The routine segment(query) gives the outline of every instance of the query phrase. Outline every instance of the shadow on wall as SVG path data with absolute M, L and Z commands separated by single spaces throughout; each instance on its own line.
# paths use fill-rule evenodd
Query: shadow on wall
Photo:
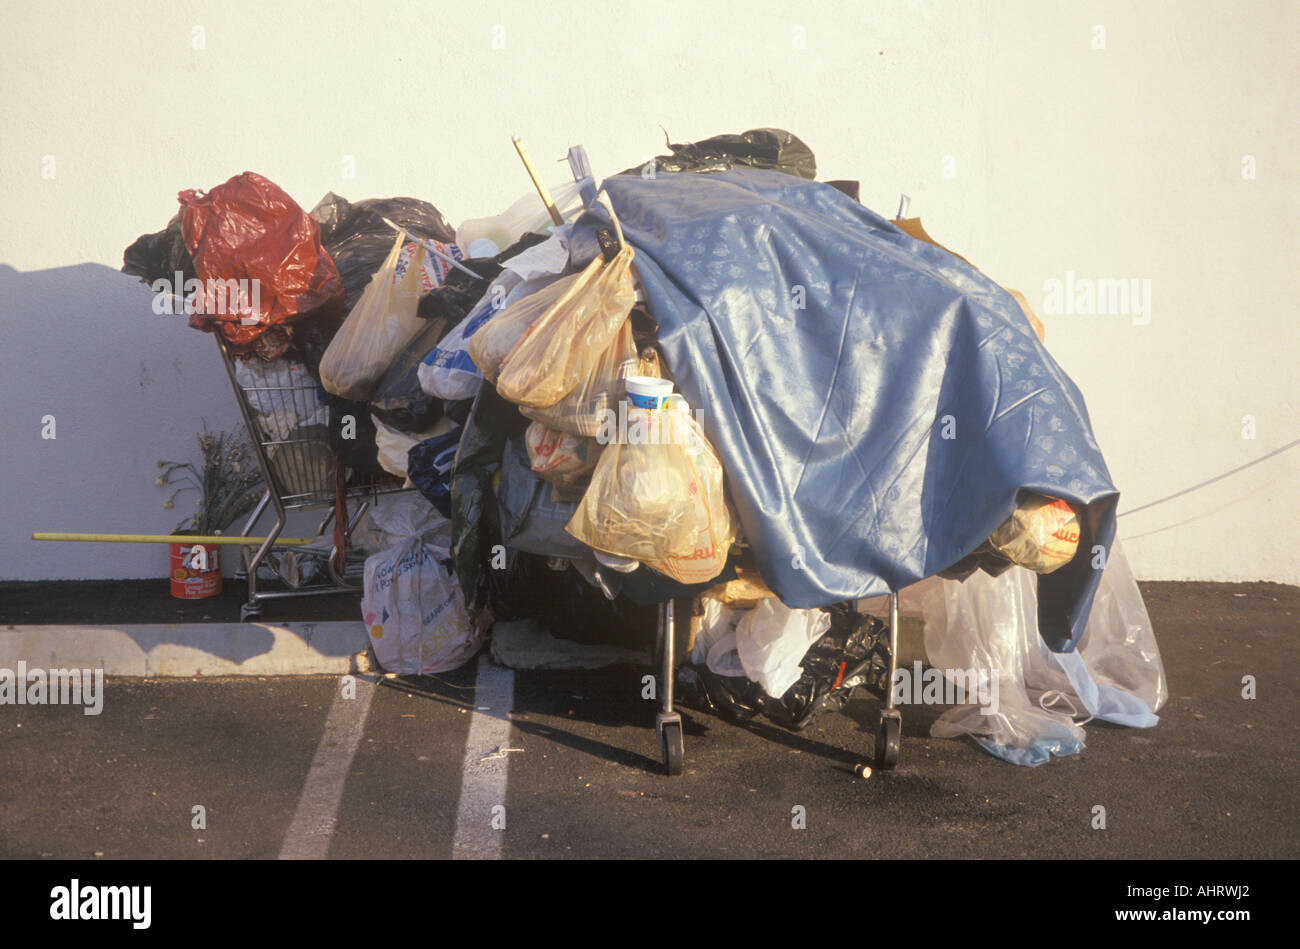
M 150 287 L 103 264 L 87 263 L 24 273 L 0 264 L 0 395 L 5 409 L 0 414 L 0 485 L 0 580 L 143 578 L 165 575 L 167 551 L 164 545 L 59 543 L 30 541 L 33 531 L 168 533 L 194 510 L 194 493 L 181 493 L 171 510 L 162 507 L 171 490 L 156 486 L 157 460 L 198 460 L 196 436 L 206 420 L 209 429 L 243 432 L 243 424 L 213 337 L 187 327 L 184 316 L 154 314 Z

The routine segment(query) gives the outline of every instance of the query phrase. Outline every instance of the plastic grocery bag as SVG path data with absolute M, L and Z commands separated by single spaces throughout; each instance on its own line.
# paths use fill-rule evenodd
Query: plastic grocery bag
M 442 399 L 457 400 L 473 398 L 484 378 L 468 353 L 469 340 L 491 320 L 514 303 L 544 288 L 568 267 L 568 227 L 558 228 L 547 240 L 505 260 L 504 268 L 469 312 L 423 360 L 418 371 L 419 383 L 426 393 Z
M 423 268 L 425 249 L 417 246 L 412 264 L 399 279 L 397 273 L 397 264 L 402 251 L 405 235 L 399 233 L 384 263 L 371 281 L 325 352 L 320 365 L 321 382 L 326 390 L 349 400 L 367 400 L 372 396 L 387 370 L 407 345 L 427 325 L 417 315 L 421 287 L 419 274 Z
M 580 273 L 564 295 L 531 323 L 501 361 L 497 389 L 504 398 L 522 406 L 542 408 L 551 407 L 589 378 L 627 320 L 636 300 L 631 269 L 635 250 L 623 240 L 621 229 L 606 196 L 599 196 L 611 215 L 620 247 L 614 258 L 607 262 L 599 255 Z
M 408 433 L 386 425 L 382 420 L 372 413 L 371 418 L 376 430 L 377 459 L 384 470 L 395 476 L 404 478 L 408 476 L 408 456 L 411 449 L 428 440 L 450 433 L 458 428 L 449 418 L 440 418 L 429 430 L 416 433 Z
M 722 465 L 689 412 L 671 406 L 660 410 L 628 409 L 626 435 L 607 445 L 593 473 L 591 484 L 565 530 L 591 547 L 647 563 L 656 569 L 674 559 L 704 565 L 705 581 L 722 570 L 734 533 L 733 521 L 725 503 Z
M 790 609 L 774 597 L 765 598 L 750 610 L 729 607 L 712 597 L 705 596 L 702 603 L 704 611 L 691 659 L 719 675 L 728 676 L 742 675 L 759 684 L 769 696 L 780 699 L 802 675 L 801 663 L 809 648 L 830 629 L 831 615 L 818 609 Z
M 553 405 L 544 408 L 520 407 L 521 414 L 552 429 L 579 436 L 596 437 L 611 415 L 616 416 L 619 404 L 626 398 L 626 376 L 638 374 L 639 362 L 631 322 L 627 320 L 578 386 Z
M 524 234 L 529 232 L 544 233 L 553 223 L 548 212 L 539 201 L 536 192 L 529 192 L 500 214 L 490 217 L 467 220 L 456 228 L 456 242 L 472 256 L 492 256 L 508 247 Z M 590 180 L 584 179 L 580 182 L 566 182 L 550 188 L 552 200 L 565 219 L 569 220 L 582 210 L 581 187 Z M 490 241 L 491 247 L 473 245 L 482 240 Z
M 818 609 L 790 609 L 774 596 L 763 600 L 752 609 L 744 612 L 736 627 L 736 648 L 747 677 L 760 684 L 769 696 L 780 698 L 799 678 L 802 671 L 800 663 L 810 647 L 831 627 L 831 616 Z
M 468 618 L 457 579 L 443 563 L 448 557 L 449 524 L 419 494 L 405 493 L 382 501 L 371 510 L 374 523 L 383 533 L 388 547 L 365 560 L 362 615 L 377 662 L 385 671 L 398 674 L 427 674 L 452 670 L 472 659 L 482 646 L 482 637 Z
M 580 437 L 551 429 L 538 422 L 532 422 L 525 432 L 525 439 L 531 470 L 540 477 L 553 484 L 568 486 L 582 481 L 594 469 L 603 447 L 593 439 Z
M 989 544 L 1000 554 L 1015 563 L 1042 574 L 1050 573 L 1070 562 L 1077 551 L 1080 534 L 1080 523 L 1076 513 L 1067 501 L 1031 493 L 1017 508 L 1009 518 L 990 535 Z
M 558 278 L 536 292 L 518 299 L 488 321 L 469 341 L 468 352 L 475 365 L 488 381 L 495 383 L 503 361 L 533 324 L 555 306 L 570 296 L 590 271 L 590 267 L 584 271 Z

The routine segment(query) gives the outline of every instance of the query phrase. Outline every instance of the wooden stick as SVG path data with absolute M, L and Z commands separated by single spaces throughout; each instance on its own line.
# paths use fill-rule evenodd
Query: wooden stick
M 563 225 L 564 221 L 547 188 L 540 178 L 528 152 L 519 136 L 513 136 L 512 140 L 517 152 L 555 225 Z

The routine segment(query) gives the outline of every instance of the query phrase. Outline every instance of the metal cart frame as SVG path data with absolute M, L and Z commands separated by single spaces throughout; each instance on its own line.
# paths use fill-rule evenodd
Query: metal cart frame
M 660 709 L 654 721 L 666 773 L 671 776 L 681 775 L 684 764 L 684 746 L 681 715 L 674 709 L 675 655 L 675 602 L 671 600 L 659 605 L 657 633 L 657 653 L 660 658 Z M 897 592 L 890 592 L 889 637 L 885 694 L 875 735 L 875 765 L 882 770 L 893 770 L 898 764 L 901 746 L 901 712 L 894 704 L 893 680 L 897 664 L 899 621 L 899 601 Z
M 259 590 L 258 569 L 265 564 L 284 580 L 274 561 L 268 558 L 286 524 L 289 511 L 329 508 L 316 531 L 322 538 L 340 510 L 335 456 L 329 445 L 328 415 L 317 397 L 318 385 L 305 370 L 298 374 L 284 365 L 272 369 L 270 363 L 262 363 L 261 370 L 267 377 L 264 385 L 244 385 L 239 381 L 229 344 L 220 333 L 215 333 L 220 353 L 267 488 L 239 534 L 248 537 L 269 506 L 274 512 L 275 521 L 254 553 L 242 547 L 244 565 L 238 576 L 247 580 L 248 600 L 241 607 L 241 621 L 260 616 L 263 602 L 268 600 L 360 591 L 363 563 L 356 558 L 340 560 L 338 542 L 331 546 L 327 562 L 328 581 L 286 590 Z M 369 481 L 350 486 L 342 492 L 343 510 L 353 509 L 342 528 L 345 545 L 361 517 L 377 496 L 404 490 L 400 482 Z M 303 548 L 280 547 L 285 551 Z

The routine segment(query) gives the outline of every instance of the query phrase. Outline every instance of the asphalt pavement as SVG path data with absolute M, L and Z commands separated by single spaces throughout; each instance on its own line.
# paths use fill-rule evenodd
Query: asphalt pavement
M 685 709 L 685 774 L 665 777 L 653 728 L 654 704 L 641 697 L 643 669 L 596 672 L 510 672 L 482 663 L 437 677 L 346 681 L 335 677 L 109 680 L 100 716 L 73 706 L 0 705 L 0 859 L 274 858 L 294 852 L 339 858 L 442 858 L 471 855 L 511 858 L 932 858 L 1242 858 L 1300 856 L 1297 753 L 1300 588 L 1274 584 L 1142 583 L 1171 687 L 1157 728 L 1138 731 L 1089 722 L 1086 751 L 1036 768 L 1015 767 L 992 757 L 970 741 L 928 737 L 941 707 L 906 707 L 900 768 L 861 780 L 852 767 L 871 760 L 877 703 L 863 696 L 797 735 L 761 721 L 740 725 Z M 1245 675 L 1256 676 L 1256 698 L 1242 698 Z M 1096 827 L 1097 805 L 1105 808 L 1105 829 Z

